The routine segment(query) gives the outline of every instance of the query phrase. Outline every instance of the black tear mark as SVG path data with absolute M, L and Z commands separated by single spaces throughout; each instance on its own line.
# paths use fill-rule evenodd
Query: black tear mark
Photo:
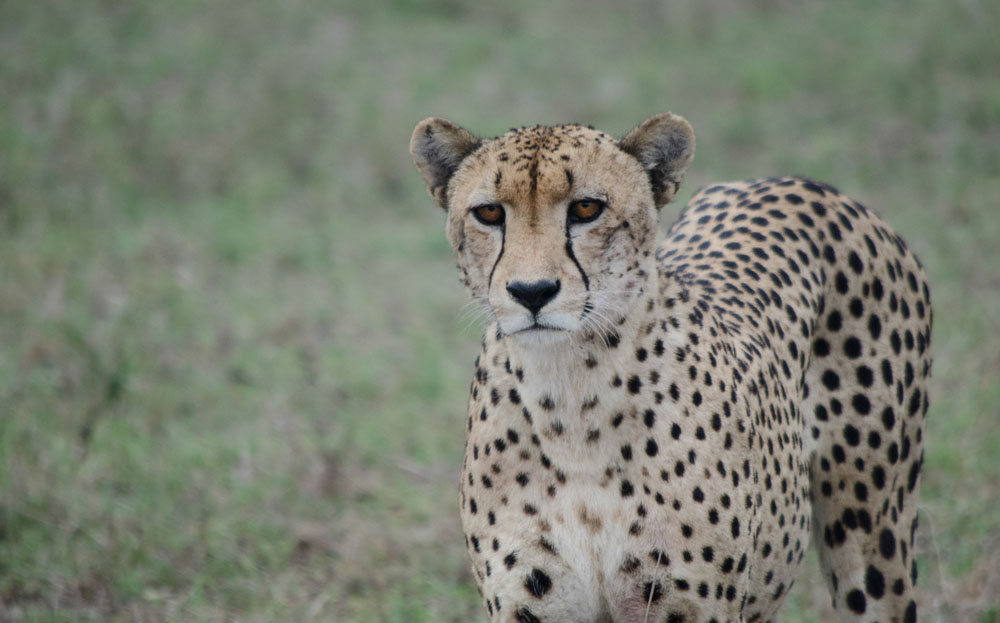
M 503 255 L 505 246 L 505 237 L 506 227 L 504 223 L 501 227 L 501 248 L 495 261 L 493 265 L 489 276 L 488 281 L 487 292 L 491 286 L 494 273 L 497 266 Z
M 570 234 L 570 224 L 567 218 L 565 229 L 566 240 L 565 249 L 568 256 L 571 259 L 578 269 L 584 282 L 585 290 L 589 292 L 589 278 L 576 257 L 572 247 L 572 242 Z
M 571 189 L 574 183 L 574 177 L 572 173 L 569 169 L 564 169 L 564 171 L 569 187 L 570 185 Z

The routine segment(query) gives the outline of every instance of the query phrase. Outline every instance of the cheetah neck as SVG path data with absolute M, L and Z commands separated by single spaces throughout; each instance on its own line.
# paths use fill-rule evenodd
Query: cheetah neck
M 631 418 L 636 416 L 636 408 L 630 399 L 629 380 L 635 373 L 637 352 L 642 341 L 654 325 L 660 296 L 660 287 L 654 269 L 652 275 L 628 310 L 625 321 L 617 326 L 614 333 L 606 336 L 594 335 L 547 345 L 529 344 L 506 337 L 502 340 L 513 370 L 524 405 L 531 415 L 533 429 L 546 453 L 568 471 L 575 465 L 593 467 L 595 453 L 609 453 L 609 457 L 617 451 L 617 445 L 606 439 L 596 440 L 594 431 L 608 429 L 608 423 L 619 414 Z

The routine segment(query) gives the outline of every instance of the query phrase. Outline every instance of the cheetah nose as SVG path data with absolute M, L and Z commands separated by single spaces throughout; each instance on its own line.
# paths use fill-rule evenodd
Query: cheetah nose
M 515 300 L 535 315 L 558 294 L 561 286 L 560 281 L 539 280 L 531 283 L 516 281 L 508 283 L 506 289 Z

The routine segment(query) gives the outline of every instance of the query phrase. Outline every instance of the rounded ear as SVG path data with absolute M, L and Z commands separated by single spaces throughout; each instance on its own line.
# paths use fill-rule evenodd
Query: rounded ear
M 675 195 L 681 183 L 684 174 L 693 158 L 695 149 L 695 139 L 693 129 L 685 119 L 668 111 L 651 117 L 629 133 L 619 144 L 620 148 L 636 158 L 647 172 L 656 205 L 658 209 L 667 204 Z
M 417 167 L 425 179 L 430 194 L 442 208 L 447 209 L 447 200 L 446 193 L 448 182 L 462 161 L 481 144 L 480 140 L 464 129 L 448 120 L 432 117 L 424 120 L 417 125 L 413 133 L 410 144 L 410 152 Z

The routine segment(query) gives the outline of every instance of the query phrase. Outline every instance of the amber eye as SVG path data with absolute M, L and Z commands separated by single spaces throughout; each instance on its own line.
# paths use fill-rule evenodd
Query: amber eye
M 503 207 L 499 204 L 488 204 L 473 208 L 471 211 L 478 221 L 489 226 L 497 226 L 503 224 L 505 217 L 505 213 Z
M 596 199 L 582 199 L 571 202 L 568 209 L 568 219 L 570 223 L 585 223 L 593 221 L 602 213 L 606 206 L 603 201 Z

